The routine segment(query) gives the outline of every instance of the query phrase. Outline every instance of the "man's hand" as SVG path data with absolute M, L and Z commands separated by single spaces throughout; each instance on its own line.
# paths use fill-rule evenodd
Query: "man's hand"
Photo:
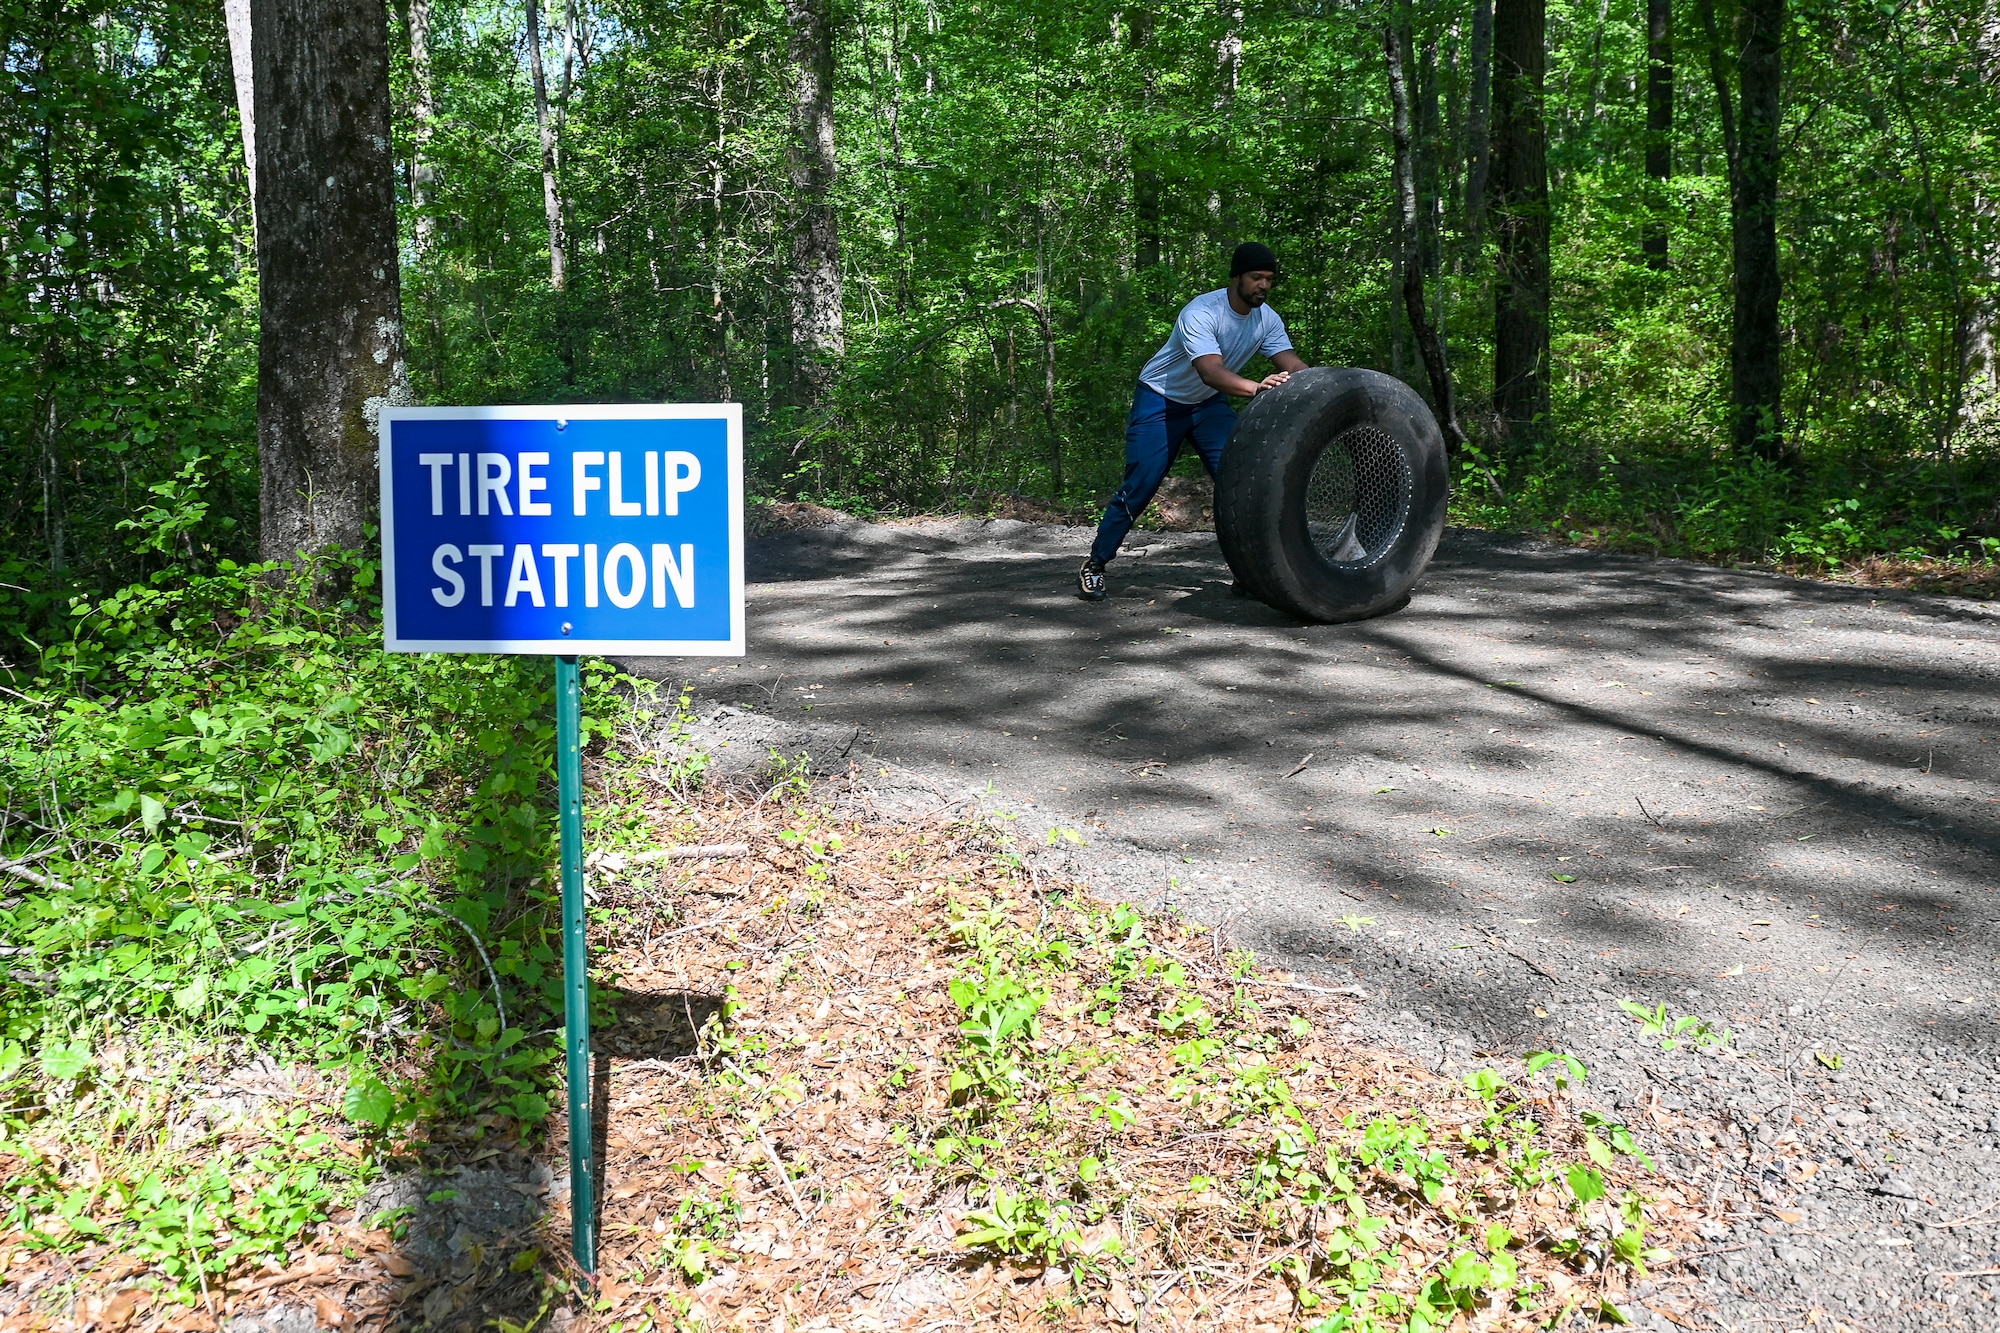
M 1249 380 L 1226 369 L 1220 355 L 1209 354 L 1194 358 L 1192 364 L 1198 375 L 1209 386 L 1221 392 L 1238 397 L 1254 397 L 1257 393 L 1284 381 L 1283 372 L 1273 375 L 1261 383 Z
M 1221 356 L 1212 353 L 1194 358 L 1192 364 L 1199 377 L 1212 388 L 1234 396 L 1250 398 L 1262 392 L 1285 384 L 1293 374 L 1308 367 L 1292 350 L 1286 350 L 1271 358 L 1280 368 L 1260 381 L 1251 381 L 1224 368 Z

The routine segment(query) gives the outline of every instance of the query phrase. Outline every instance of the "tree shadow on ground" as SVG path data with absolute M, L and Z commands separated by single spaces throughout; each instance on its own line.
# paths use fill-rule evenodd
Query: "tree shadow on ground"
M 441 1124 L 426 1128 L 425 1165 L 393 1174 L 370 1187 L 345 1223 L 352 1262 L 316 1273 L 309 1260 L 297 1282 L 270 1282 L 268 1301 L 224 1321 L 231 1333 L 313 1333 L 337 1313 L 341 1329 L 423 1330 L 438 1333 L 477 1333 L 504 1323 L 530 1328 L 563 1303 L 562 1293 L 549 1284 L 549 1274 L 570 1272 L 568 1117 L 560 1104 L 552 1111 L 544 1143 L 486 1142 L 481 1123 Z M 703 993 L 593 986 L 593 1074 L 590 1101 L 594 1161 L 606 1161 L 613 1076 L 619 1067 L 662 1065 L 691 1058 L 698 1050 L 698 1033 L 722 1012 L 722 997 Z M 599 1219 L 610 1187 L 600 1170 L 595 1202 Z
M 1112 598 L 1090 606 L 1072 594 L 1086 530 L 971 522 L 833 528 L 752 547 L 753 661 L 692 672 L 703 696 L 752 706 L 781 726 L 834 728 L 954 791 L 979 789 L 1117 846 L 1094 864 L 1106 892 L 1149 898 L 1178 877 L 1177 899 L 1219 918 L 1249 891 L 1271 905 L 1247 910 L 1246 938 L 1300 960 L 1341 952 L 1342 888 L 1403 897 L 1399 909 L 1508 939 L 1573 985 L 1647 986 L 1646 978 L 1795 968 L 1797 951 L 1936 950 L 1949 963 L 1992 907 L 1987 888 L 2000 857 L 2000 807 L 1983 800 L 1995 775 L 1996 668 L 1991 617 L 1943 598 L 1570 548 L 1487 532 L 1450 530 L 1405 611 L 1352 625 L 1307 625 L 1229 592 L 1229 571 L 1207 534 L 1137 534 L 1112 569 Z M 1526 1012 L 1549 980 L 1481 945 L 1435 976 L 1399 963 L 1393 976 L 1472 1013 L 1509 1003 Z M 1883 1011 L 1885 1021 L 1944 1029 L 1957 1015 Z

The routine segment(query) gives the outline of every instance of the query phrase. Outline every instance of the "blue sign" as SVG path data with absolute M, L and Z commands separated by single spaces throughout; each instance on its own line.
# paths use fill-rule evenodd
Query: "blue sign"
M 543 407 L 385 408 L 381 420 L 381 514 L 385 647 L 389 651 L 554 654 L 739 655 L 744 652 L 742 419 L 740 404 Z

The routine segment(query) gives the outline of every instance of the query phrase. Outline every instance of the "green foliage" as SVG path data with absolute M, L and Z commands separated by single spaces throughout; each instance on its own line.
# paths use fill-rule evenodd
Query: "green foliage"
M 1572 1162 L 1549 1142 L 1530 1099 L 1489 1068 L 1468 1075 L 1459 1098 L 1446 1093 L 1417 1110 L 1326 1116 L 1327 1076 L 1317 1067 L 1311 1020 L 1266 1021 L 1236 985 L 1201 991 L 1184 963 L 1138 910 L 1058 897 L 1025 910 L 991 888 L 946 887 L 947 935 L 964 952 L 949 994 L 964 1017 L 952 1061 L 952 1103 L 939 1122 L 920 1115 L 906 1150 L 938 1191 L 962 1188 L 972 1205 L 959 1226 L 958 1245 L 995 1257 L 1064 1268 L 1086 1282 L 1109 1283 L 1127 1263 L 1114 1221 L 1128 1215 L 1164 1216 L 1115 1138 L 1137 1119 L 1123 1092 L 1090 1089 L 1090 1071 L 1131 1063 L 1158 1071 L 1159 1082 L 1123 1080 L 1156 1117 L 1160 1090 L 1180 1133 L 1231 1139 L 1245 1154 L 1226 1177 L 1195 1175 L 1172 1191 L 1192 1211 L 1177 1233 L 1288 1237 L 1311 1225 L 1315 1252 L 1270 1260 L 1308 1327 L 1350 1333 L 1434 1333 L 1462 1314 L 1535 1307 L 1546 1292 L 1522 1279 L 1516 1234 L 1493 1217 L 1550 1187 L 1569 1191 L 1573 1223 L 1548 1240 L 1576 1265 L 1640 1267 L 1660 1257 L 1645 1246 L 1643 1212 L 1635 1196 L 1607 1213 L 1610 1161 L 1640 1151 L 1626 1127 L 1595 1116 L 1584 1120 L 1584 1160 Z M 1444 1253 L 1412 1251 L 1392 1219 L 1418 1210 L 1451 1238 Z M 1582 1080 L 1581 1065 L 1553 1054 L 1536 1066 Z M 1004 828 L 993 827 L 993 866 L 1010 868 Z M 1432 1115 L 1460 1122 L 1441 1134 Z M 1162 1046 L 1174 1056 L 1164 1068 L 1155 1063 Z
M 1709 1022 L 1695 1015 L 1671 1016 L 1664 1001 L 1651 1009 L 1634 1001 L 1620 999 L 1617 1005 L 1641 1024 L 1641 1037 L 1659 1037 L 1662 1050 L 1674 1050 L 1685 1040 L 1702 1049 L 1728 1044 L 1732 1037 L 1731 1031 L 1725 1028 L 1718 1032 Z
M 1028 988 L 1012 977 L 1003 975 L 979 981 L 962 978 L 950 982 L 950 997 L 967 1016 L 960 1026 L 966 1058 L 950 1077 L 951 1092 L 959 1094 L 974 1090 L 991 1099 L 1006 1101 L 1017 1095 L 1020 1081 L 1019 1049 L 1038 1034 L 1037 1016 L 1048 996 L 1041 990 Z
M 1992 570 L 2000 543 L 1975 533 L 2000 484 L 1996 461 L 1984 454 L 1954 461 L 1949 470 L 1906 455 L 1860 447 L 1816 450 L 1793 467 L 1629 440 L 1616 445 L 1548 447 L 1514 459 L 1505 503 L 1462 482 L 1453 507 L 1460 520 L 1487 526 L 1539 529 L 1563 539 L 1655 553 L 1717 560 L 1780 563 L 1814 572 L 1834 572 L 1872 556 L 1943 560 L 1965 568 Z
M 959 1243 L 971 1247 L 987 1247 L 998 1253 L 1032 1259 L 1047 1264 L 1059 1263 L 1066 1254 L 1077 1252 L 1082 1244 L 1081 1233 L 1074 1224 L 1073 1209 L 1033 1194 L 1013 1193 L 996 1185 L 987 1208 L 969 1212 L 965 1219 L 971 1228 L 958 1237 Z
M 1219 284 L 1227 245 L 1251 235 L 1276 244 L 1287 269 L 1276 300 L 1310 361 L 1375 366 L 1423 383 L 1392 287 L 1385 80 L 1373 11 L 943 4 L 920 12 L 871 0 L 841 14 L 834 133 L 848 328 L 835 398 L 817 416 L 801 409 L 788 356 L 791 217 L 780 189 L 789 142 L 787 29 L 776 1 L 669 7 L 645 0 L 609 15 L 583 5 L 584 56 L 571 92 L 556 94 L 569 232 L 569 291 L 549 292 L 535 128 L 510 18 L 447 4 L 433 32 L 440 115 L 425 153 L 437 180 L 424 205 L 430 240 L 409 275 L 414 368 L 434 398 L 737 397 L 748 404 L 753 456 L 765 486 L 874 511 L 992 505 L 1018 493 L 1087 506 L 1115 484 L 1132 377 L 1186 297 Z M 1972 342 L 2000 286 L 1992 210 L 2000 145 L 1974 130 L 2000 113 L 1991 81 L 1974 77 L 1961 34 L 1984 20 L 1969 0 L 1906 14 L 1818 11 L 1787 34 L 1788 154 L 1781 177 L 1787 430 L 1803 456 L 1795 469 L 1729 456 L 1724 431 L 1729 331 L 1729 205 L 1718 110 L 1706 79 L 1678 81 L 1671 181 L 1644 177 L 1646 62 L 1644 16 L 1566 0 L 1549 6 L 1549 155 L 1555 216 L 1554 417 L 1545 444 L 1526 453 L 1486 437 L 1492 301 L 1490 243 L 1465 208 L 1471 160 L 1469 10 L 1451 3 L 1411 9 L 1424 210 L 1438 217 L 1427 277 L 1476 440 L 1460 459 L 1459 518 L 1715 558 L 1830 562 L 1858 552 L 1987 558 L 1966 536 L 1991 531 L 2000 483 L 2000 400 Z M 1674 261 L 1663 271 L 1640 262 L 1639 231 L 1664 225 Z M 1694 13 L 1675 20 L 1696 51 Z
M 345 1077 L 341 1110 L 354 1129 L 387 1145 L 441 1116 L 474 1123 L 477 1133 L 531 1128 L 548 1113 L 549 1021 L 561 1007 L 553 905 L 552 679 L 541 659 L 383 654 L 370 563 L 343 557 L 285 572 L 223 562 L 207 576 L 171 570 L 102 598 L 74 598 L 62 637 L 40 655 L 35 678 L 0 699 L 0 776 L 9 810 L 0 856 L 24 869 L 0 904 L 0 946 L 9 958 L 0 999 L 0 1143 L 63 1141 L 99 1131 L 63 1120 L 68 1108 L 122 1098 L 117 1051 L 131 1041 L 204 1050 L 223 1060 L 262 1050 Z M 160 1127 L 120 1132 L 114 1153 L 131 1159 L 80 1194 L 50 1170 L 24 1172 L 0 1199 L 34 1243 L 72 1246 L 103 1235 L 152 1257 L 183 1287 L 284 1248 L 329 1206 L 333 1181 L 367 1173 L 367 1158 L 326 1158 L 327 1134 L 289 1122 L 269 1125 L 247 1157 L 206 1151 L 193 1169 Z M 601 736 L 630 704 L 615 671 L 587 670 L 586 730 Z
M 1424 385 L 1394 286 L 1379 15 L 1363 9 L 944 3 L 919 10 L 872 0 L 842 10 L 835 34 L 835 193 L 845 288 L 845 348 L 828 401 L 808 405 L 792 371 L 791 37 L 779 2 L 578 4 L 574 58 L 546 31 L 569 286 L 550 291 L 538 132 L 516 14 L 445 0 L 431 8 L 430 118 L 419 128 L 405 32 L 392 22 L 407 331 L 414 384 L 426 401 L 742 400 L 759 487 L 878 511 L 998 507 L 1031 495 L 1064 512 L 1093 506 L 1117 482 L 1131 379 L 1187 297 L 1219 283 L 1227 246 L 1248 235 L 1274 243 L 1286 267 L 1277 301 L 1309 361 L 1379 367 Z M 1986 339 L 2000 291 L 2000 136 L 2000 94 L 1963 36 L 1987 20 L 1971 0 L 1906 11 L 1814 9 L 1786 33 L 1787 150 L 1780 180 L 1786 436 L 1798 457 L 1786 466 L 1732 455 L 1725 438 L 1730 290 L 1730 213 L 1715 94 L 1704 78 L 1677 81 L 1672 180 L 1644 177 L 1646 40 L 1639 14 L 1566 0 L 1548 6 L 1548 148 L 1554 216 L 1553 416 L 1542 442 L 1526 448 L 1490 436 L 1492 242 L 1466 204 L 1473 160 L 1469 10 L 1458 0 L 1409 10 L 1429 288 L 1474 440 L 1457 461 L 1457 519 L 1640 550 L 1834 570 L 1877 556 L 1935 558 L 1991 577 L 2000 536 L 2000 391 Z M 7 10 L 0 166 L 13 205 L 0 246 L 0 447 L 14 487 L 0 514 L 0 625 L 44 645 L 61 636 L 71 595 L 101 597 L 177 563 L 206 572 L 255 548 L 253 236 L 225 36 L 215 8 L 179 0 L 66 0 Z M 1672 264 L 1642 263 L 1639 233 L 1664 226 Z M 1698 52 L 1700 23 L 1683 6 L 1675 25 Z
M 1406 1176 L 1427 1203 L 1436 1204 L 1443 1192 L 1449 1173 L 1445 1154 L 1432 1148 L 1428 1127 L 1420 1121 L 1401 1123 L 1388 1119 L 1376 1119 L 1367 1126 L 1356 1152 L 1356 1158 L 1363 1165 Z
M 63 1249 L 99 1243 L 157 1266 L 174 1294 L 186 1300 L 240 1268 L 269 1259 L 282 1263 L 306 1231 L 337 1201 L 350 1198 L 362 1165 L 340 1151 L 331 1137 L 311 1124 L 311 1109 L 302 1107 L 268 1116 L 253 1134 L 210 1135 L 201 1143 L 177 1147 L 135 1145 L 136 1111 L 109 1086 L 97 1103 L 111 1112 L 90 1149 L 109 1168 L 81 1185 L 59 1174 L 60 1163 L 34 1141 L 8 1144 L 19 1157 L 11 1177 L 0 1188 L 0 1217 L 26 1246 Z
M 1605 1196 L 1607 1185 L 1600 1171 L 1586 1164 L 1578 1163 L 1570 1166 L 1565 1173 L 1565 1182 L 1579 1206 L 1586 1206 Z
M 251 234 L 221 11 L 184 0 L 65 0 L 52 5 L 0 5 L 0 177 L 9 203 L 0 248 L 0 459 L 10 480 L 8 502 L 0 508 L 0 633 L 59 625 L 73 592 L 100 594 L 175 562 L 243 554 L 254 535 L 257 488 L 254 465 L 255 294 L 248 268 Z
M 1524 1058 L 1525 1069 L 1531 1077 L 1548 1068 L 1555 1067 L 1554 1079 L 1558 1090 L 1566 1090 L 1572 1086 L 1581 1087 L 1588 1077 L 1587 1067 L 1575 1056 L 1565 1052 L 1538 1051 L 1528 1053 Z
M 1628 1126 L 1597 1113 L 1586 1111 L 1582 1117 L 1585 1128 L 1585 1146 L 1589 1156 L 1601 1166 L 1610 1166 L 1615 1153 L 1634 1157 L 1645 1165 L 1650 1172 L 1655 1169 L 1653 1162 L 1638 1145 Z
M 716 1201 L 700 1191 L 682 1198 L 668 1224 L 654 1261 L 660 1270 L 672 1269 L 688 1283 L 699 1283 L 730 1258 L 725 1244 L 735 1235 L 743 1210 L 732 1195 Z
M 17 817 L 5 833 L 5 855 L 38 864 L 51 883 L 0 908 L 0 939 L 48 983 L 8 982 L 7 1038 L 26 1041 L 151 1021 L 345 1062 L 415 1056 L 426 1069 L 425 1088 L 392 1115 L 381 1084 L 360 1080 L 348 1101 L 355 1118 L 378 1126 L 461 1102 L 526 1111 L 545 1055 L 517 1022 L 555 992 L 544 905 L 552 805 L 546 795 L 553 696 L 537 659 L 385 655 L 379 651 L 368 564 L 310 569 L 281 582 L 263 568 L 224 566 L 214 576 L 165 578 L 71 607 L 71 635 L 44 654 L 38 686 L 0 707 L 0 772 Z M 356 591 L 336 600 L 310 591 L 338 579 Z

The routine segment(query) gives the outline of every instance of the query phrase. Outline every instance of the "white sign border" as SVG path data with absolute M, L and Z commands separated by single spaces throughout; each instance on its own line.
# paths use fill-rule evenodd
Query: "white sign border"
M 384 651 L 423 653 L 476 653 L 569 656 L 581 654 L 635 656 L 745 656 L 745 624 L 743 423 L 741 403 L 677 404 L 606 404 L 434 407 L 385 407 L 381 410 L 379 455 Z M 726 422 L 730 572 L 730 637 L 726 640 L 613 640 L 605 639 L 437 640 L 399 638 L 393 572 L 395 559 L 394 494 L 391 446 L 395 422 L 429 420 L 719 420 Z

